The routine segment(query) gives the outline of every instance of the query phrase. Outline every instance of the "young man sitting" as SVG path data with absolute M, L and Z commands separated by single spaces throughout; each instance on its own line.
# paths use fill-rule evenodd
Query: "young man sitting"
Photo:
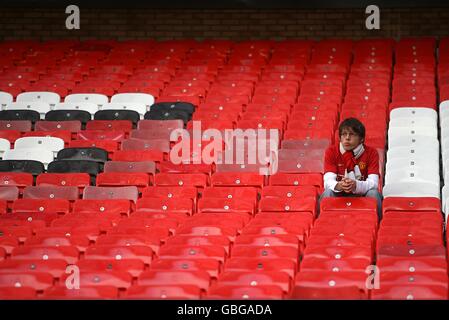
M 378 192 L 379 176 L 379 156 L 376 149 L 364 145 L 365 133 L 365 127 L 357 118 L 347 118 L 339 125 L 339 131 L 340 143 L 329 147 L 326 151 L 325 155 L 324 176 L 324 186 L 325 190 L 321 196 L 320 200 L 326 197 L 347 197 L 362 196 L 375 198 L 377 202 L 378 217 L 381 218 L 382 206 L 382 195 Z

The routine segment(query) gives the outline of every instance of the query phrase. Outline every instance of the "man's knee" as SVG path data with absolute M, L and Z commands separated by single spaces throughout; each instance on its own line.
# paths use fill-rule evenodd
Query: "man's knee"
M 325 189 L 321 195 L 320 199 L 321 199 L 328 197 L 334 197 L 336 196 L 335 192 L 330 189 Z
M 371 197 L 379 199 L 382 199 L 382 195 L 381 194 L 378 190 L 379 189 L 371 189 L 364 195 L 367 197 Z

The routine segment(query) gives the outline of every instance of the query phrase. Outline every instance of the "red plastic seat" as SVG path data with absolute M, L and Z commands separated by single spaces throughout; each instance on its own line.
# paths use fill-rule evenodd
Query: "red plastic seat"
M 442 286 L 447 289 L 448 285 L 448 276 L 446 271 L 442 271 L 438 272 L 411 272 L 407 273 L 401 272 L 380 272 L 379 281 L 386 285 L 395 285 L 402 286 L 400 285 L 417 286 L 434 286 L 432 285 Z
M 132 282 L 132 277 L 128 272 L 124 271 L 94 271 L 88 272 L 84 271 L 79 274 L 80 283 L 80 288 L 91 287 L 114 287 L 118 289 L 125 289 L 130 287 Z M 60 279 L 64 284 L 67 279 L 68 275 Z M 71 291 L 77 291 L 76 289 Z
M 391 212 L 392 213 L 403 211 L 407 211 L 426 212 L 434 212 L 441 213 L 441 202 L 436 198 L 430 198 L 426 197 L 422 198 L 398 197 L 387 197 L 383 202 L 383 216 L 387 215 Z
M 125 215 L 129 215 L 131 212 L 131 204 L 129 200 L 123 199 L 108 199 L 106 200 L 86 199 L 74 201 L 72 213 L 97 213 L 101 215 L 103 213 Z
M 134 211 L 131 216 L 130 219 L 126 219 L 121 221 L 120 225 L 127 224 L 132 224 L 137 225 L 141 222 L 141 226 L 149 227 L 155 225 L 162 226 L 160 227 L 171 229 L 175 228 L 185 221 L 189 216 L 184 213 L 162 212 L 156 212 Z
M 75 133 L 81 130 L 81 122 L 77 120 L 73 121 L 37 121 L 35 124 L 35 130 L 38 131 L 56 131 L 60 130 L 65 131 L 69 131 L 73 133 Z
M 268 247 L 261 245 L 254 244 L 250 245 L 240 245 L 235 246 L 232 251 L 232 257 L 263 259 L 289 259 L 297 265 L 298 263 L 300 253 L 298 249 L 291 246 L 287 246 L 279 244 L 273 244 Z
M 16 120 L 12 121 L 4 120 L 0 120 L 0 130 L 6 130 L 4 131 L 11 130 L 25 132 L 31 131 L 32 127 L 32 125 L 31 121 L 25 120 Z
M 151 161 L 134 162 L 118 161 L 107 161 L 104 166 L 104 173 L 118 173 L 116 172 L 125 173 L 145 173 L 150 175 L 150 177 L 154 176 L 156 172 L 156 164 Z
M 100 228 L 93 226 L 79 225 L 81 226 L 67 227 L 62 227 L 56 228 L 54 227 L 37 229 L 35 232 L 37 237 L 59 237 L 63 236 L 68 237 L 72 236 L 81 237 L 87 237 L 91 241 L 95 241 L 98 237 L 100 233 Z
M 160 173 L 155 176 L 155 185 L 158 186 L 193 186 L 199 188 L 203 188 L 207 186 L 208 182 L 208 176 L 204 174 L 198 173 L 188 173 L 184 174 L 182 173 L 176 174 Z
M 186 245 L 165 245 L 167 246 L 162 246 L 158 254 L 160 259 L 192 259 L 194 260 L 213 259 L 220 262 L 220 263 L 224 263 L 227 255 L 225 250 L 222 246 L 214 245 L 188 246 Z
M 207 272 L 203 270 L 193 271 L 151 271 L 151 270 L 143 273 L 139 278 L 137 282 L 138 286 L 170 286 L 174 284 L 177 286 L 191 285 L 194 286 L 200 290 L 208 290 L 211 281 L 210 276 Z
M 132 162 L 147 161 L 151 161 L 160 162 L 164 160 L 164 152 L 157 150 L 120 150 L 115 152 L 112 158 L 113 161 L 125 161 Z
M 132 186 L 136 186 L 140 190 L 147 187 L 151 184 L 151 175 L 146 173 L 128 172 L 121 172 L 118 174 L 115 172 L 104 172 L 98 174 L 96 178 L 96 185 L 100 187 L 115 187 Z
M 63 260 L 69 264 L 75 264 L 79 257 L 79 252 L 77 248 L 73 246 L 62 246 L 58 247 L 50 246 L 34 246 L 30 247 L 25 246 L 21 247 L 18 247 L 12 251 L 12 259 L 17 260 L 31 260 L 29 259 L 38 260 Z
M 405 273 L 418 272 L 443 272 L 447 269 L 446 260 L 443 258 L 419 257 L 412 258 L 402 257 L 393 257 L 385 257 L 377 261 L 377 266 L 382 270 L 386 272 L 401 272 Z
M 308 197 L 296 198 L 270 198 L 266 197 L 261 199 L 259 206 L 260 211 L 269 212 L 310 212 L 314 217 L 316 214 L 316 196 L 306 196 Z
M 136 260 L 130 259 L 119 260 L 113 259 L 106 260 L 100 259 L 82 259 L 77 264 L 81 272 L 106 272 L 110 271 L 127 272 L 134 278 L 136 278 L 144 271 L 145 265 L 141 260 L 135 259 Z
M 293 235 L 276 235 L 270 236 L 240 235 L 236 240 L 234 250 L 239 246 L 251 246 L 260 247 L 264 246 L 269 247 L 289 247 L 293 248 L 297 250 L 299 249 L 299 242 L 297 237 Z
M 283 299 L 285 295 L 283 291 L 277 286 L 273 285 L 263 285 L 255 287 L 249 286 L 217 285 L 210 289 L 207 298 L 212 299 L 229 299 L 238 300 L 243 299 L 248 300 L 256 300 Z
M 182 173 L 186 174 L 187 173 L 200 173 L 208 175 L 212 172 L 212 164 L 175 164 L 170 161 L 164 161 L 159 164 L 159 171 L 166 174 L 169 173 L 173 174 Z
M 193 203 L 191 199 L 174 199 L 170 198 L 166 199 L 150 198 L 142 198 L 137 201 L 136 211 L 143 212 L 161 212 L 182 213 L 192 215 L 193 211 Z
M 262 189 L 262 198 L 301 198 L 305 198 L 309 196 L 316 196 L 317 192 L 315 187 L 311 186 L 267 186 Z
M 65 300 L 63 299 L 72 300 L 86 300 L 91 299 L 95 300 L 112 299 L 116 299 L 118 296 L 118 291 L 117 287 L 104 285 L 105 286 L 83 286 L 78 289 L 68 289 L 64 286 L 56 286 L 49 289 L 44 292 L 43 299 L 60 300 Z
M 0 288 L 15 288 L 20 287 L 31 288 L 37 291 L 43 291 L 53 286 L 53 278 L 50 274 L 41 272 L 18 272 L 16 271 L 12 273 L 0 273 Z
M 306 246 L 305 250 L 304 255 L 310 258 L 334 259 L 354 259 L 352 258 L 365 259 L 369 264 L 372 260 L 373 253 L 371 247 L 367 246 L 363 247 L 356 247 L 324 246 L 320 246 Z
M 133 186 L 119 187 L 97 187 L 89 186 L 84 189 L 83 195 L 83 199 L 94 200 L 106 200 L 121 199 L 133 201 L 135 203 L 138 197 L 138 192 L 137 187 Z
M 62 186 L 29 186 L 24 189 L 23 196 L 24 199 L 63 199 L 73 201 L 78 199 L 78 187 Z
M 25 199 L 18 199 L 13 203 L 12 208 L 12 213 L 26 213 L 24 214 L 33 213 L 41 213 L 39 214 L 54 213 L 64 215 L 70 211 L 70 201 L 63 199 Z
M 130 132 L 132 129 L 132 122 L 128 120 L 93 120 L 86 123 L 86 130 L 109 130 L 126 132 Z
M 273 271 L 269 271 L 261 273 L 247 272 L 236 272 L 238 271 L 228 272 L 226 271 L 219 277 L 217 285 L 225 285 L 258 287 L 259 286 L 272 285 L 277 287 L 287 294 L 291 291 L 291 279 L 287 274 L 283 272 Z
M 170 151 L 170 143 L 168 140 L 162 139 L 151 139 L 147 140 L 137 139 L 127 139 L 122 142 L 121 146 L 121 150 L 154 150 L 161 151 L 168 154 Z
M 161 241 L 165 238 L 166 234 L 165 230 L 161 229 L 165 226 L 161 225 L 156 226 L 161 231 L 152 235 L 145 234 L 138 234 L 128 235 L 125 233 L 121 233 L 121 230 L 126 230 L 126 228 L 130 228 L 134 227 L 137 228 L 145 226 L 145 228 L 150 228 L 155 226 L 153 225 L 149 226 L 142 221 L 138 221 L 134 224 L 130 223 L 123 223 L 126 222 L 131 222 L 132 218 L 127 220 L 124 220 L 118 223 L 120 225 L 115 228 L 111 234 L 102 236 L 97 239 L 96 244 L 99 245 L 108 245 L 110 246 L 114 245 L 119 246 L 149 246 L 156 253 L 158 252 L 161 245 Z M 153 232 L 157 229 L 153 228 Z M 140 225 L 136 224 L 140 222 Z
M 28 186 L 32 186 L 33 184 L 33 176 L 31 173 L 19 172 L 1 172 L 0 175 L 0 186 L 15 186 L 22 190 L 26 187 Z
M 161 186 L 149 186 L 142 191 L 142 198 L 156 198 L 167 199 L 174 198 L 178 199 L 183 198 L 193 200 L 195 204 L 198 196 L 197 188 L 193 187 L 189 187 L 187 186 L 183 187 Z
M 5 273 L 45 273 L 50 274 L 53 278 L 57 279 L 61 277 L 66 271 L 67 266 L 67 262 L 63 260 L 37 260 L 31 259 L 29 260 L 7 260 L 0 264 L 0 274 Z
M 167 283 L 160 285 L 135 285 L 129 288 L 126 293 L 124 297 L 126 299 L 168 299 L 172 300 L 177 299 L 185 300 L 186 299 L 190 299 L 195 300 L 200 299 L 201 295 L 201 291 L 199 287 L 195 285 L 186 285 L 180 284 Z
M 206 213 L 220 212 L 227 213 L 243 213 L 254 214 L 254 202 L 250 202 L 246 199 L 236 198 L 204 198 L 199 201 L 198 211 Z
M 36 299 L 36 291 L 34 288 L 28 287 L 12 287 L 10 288 L 6 287 L 4 288 L 0 288 L 0 299 L 3 300 L 21 300 Z
M 211 180 L 211 185 L 215 187 L 222 186 L 231 187 L 244 186 L 263 187 L 264 183 L 264 176 L 257 173 L 253 173 L 243 172 L 239 173 L 221 172 L 217 172 L 212 175 Z
M 68 186 L 77 187 L 81 193 L 85 187 L 90 185 L 90 178 L 89 174 L 85 173 L 44 173 L 37 176 L 36 182 L 36 186 Z
M 176 235 L 167 239 L 167 245 L 183 245 L 188 246 L 188 245 L 192 246 L 209 245 L 218 245 L 223 247 L 227 253 L 229 252 L 230 242 L 229 238 L 224 236 L 218 235 L 205 235 L 201 236 L 183 235 Z
M 230 241 L 234 241 L 237 235 L 239 230 L 237 228 L 229 226 L 217 226 L 217 224 L 208 224 L 204 223 L 197 225 L 184 225 L 180 226 L 177 230 L 177 235 L 196 236 L 201 236 L 214 235 L 223 236 L 227 237 Z
M 325 272 L 321 271 L 317 272 L 310 272 L 307 271 L 298 273 L 295 280 L 295 287 L 293 291 L 293 299 L 317 299 L 326 300 L 333 299 L 344 300 L 348 299 L 353 300 L 367 299 L 368 295 L 366 285 L 367 274 L 363 272 Z
M 371 297 L 372 300 L 447 300 L 448 296 L 447 287 L 439 285 L 424 285 L 426 286 L 418 285 L 390 285 L 382 285 L 378 290 L 372 290 Z
M 76 140 L 100 140 L 117 141 L 121 141 L 125 139 L 125 132 L 121 131 L 117 131 L 107 130 L 108 131 L 100 130 L 85 130 L 78 132 L 76 136 Z
M 374 214 L 377 214 L 377 205 L 376 200 L 372 198 L 362 197 L 354 198 L 347 199 L 349 198 L 327 198 L 323 199 L 320 203 L 320 213 L 323 214 L 330 213 L 335 211 L 346 212 L 366 212 Z
M 113 260 L 137 260 L 141 261 L 148 266 L 151 262 L 153 257 L 153 251 L 150 247 L 141 245 L 129 245 L 131 246 L 123 245 L 122 246 L 116 245 L 96 245 L 87 249 L 85 253 L 85 258 L 88 259 Z
M 318 189 L 316 190 L 320 193 L 323 188 L 323 179 L 321 174 L 295 174 L 281 173 L 277 173 L 270 176 L 269 179 L 269 184 L 275 186 L 305 186 L 309 185 L 314 186 Z
M 309 228 L 308 226 L 294 225 L 287 225 L 261 224 L 259 225 L 251 223 L 243 229 L 242 235 L 279 235 L 292 234 L 298 237 L 298 241 L 304 242 L 306 237 L 308 233 Z
M 434 245 L 443 245 L 443 239 L 441 227 L 432 228 L 428 227 L 382 227 L 378 234 L 378 240 L 377 244 L 379 248 L 384 246 L 393 245 L 406 245 L 411 246 Z
M 392 245 L 382 246 L 377 248 L 377 258 L 380 259 L 386 257 L 390 257 L 394 256 L 399 257 L 423 257 L 425 256 L 431 258 L 440 258 L 444 257 L 446 253 L 444 246 L 431 244 L 429 245 L 405 245 L 402 244 L 398 245 Z
M 268 259 L 260 258 L 232 257 L 227 260 L 225 267 L 226 271 L 233 272 L 243 272 L 241 271 L 250 272 L 268 272 L 272 271 L 283 272 L 287 274 L 292 278 L 294 277 L 296 273 L 298 268 L 296 263 L 290 259 L 286 258 L 272 258 Z

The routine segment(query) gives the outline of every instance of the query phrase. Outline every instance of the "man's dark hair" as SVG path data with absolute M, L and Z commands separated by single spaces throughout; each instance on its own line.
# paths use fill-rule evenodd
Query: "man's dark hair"
M 348 118 L 341 122 L 341 123 L 339 127 L 339 136 L 341 136 L 342 132 L 345 128 L 349 128 L 362 138 L 365 138 L 365 127 L 362 122 L 355 118 Z

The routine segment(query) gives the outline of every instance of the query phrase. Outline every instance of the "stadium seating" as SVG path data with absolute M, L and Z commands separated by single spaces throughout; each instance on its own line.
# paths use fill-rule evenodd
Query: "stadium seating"
M 449 39 L 408 39 L 397 41 L 390 39 L 295 41 L 130 41 L 34 42 L 23 49 L 20 40 L 0 47 L 0 57 L 5 48 L 18 49 L 24 61 L 4 61 L 0 100 L 0 299 L 407 299 L 448 299 L 447 256 L 444 215 L 448 216 L 449 112 Z M 338 124 L 346 117 L 357 117 L 366 125 L 366 143 L 379 151 L 381 190 L 384 194 L 382 220 L 378 220 L 375 200 L 368 198 L 330 198 L 317 202 L 323 190 L 324 154 L 328 147 L 338 142 Z M 81 290 L 70 290 L 64 286 L 67 264 L 75 265 L 81 270 Z M 235 143 L 224 135 L 228 129 L 254 130 Z M 262 139 L 253 133 L 261 129 L 275 129 Z M 189 151 L 174 161 L 175 152 L 188 145 Z M 43 61 L 39 50 L 57 58 Z M 226 163 L 228 154 L 234 160 L 242 156 L 243 162 Z M 175 129 L 184 130 L 182 135 L 169 137 Z M 255 153 L 258 163 L 249 161 Z M 202 133 L 195 131 L 200 121 Z M 203 154 L 214 161 L 206 163 Z

